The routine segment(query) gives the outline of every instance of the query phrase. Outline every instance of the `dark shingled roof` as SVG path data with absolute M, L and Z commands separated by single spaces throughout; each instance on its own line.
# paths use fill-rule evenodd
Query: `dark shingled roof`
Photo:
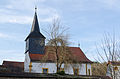
M 40 32 L 39 25 L 36 12 L 35 13 L 32 26 L 31 31 L 27 38 L 26 37 L 25 41 L 29 38 L 45 38 Z
M 69 47 L 70 51 L 72 55 L 71 56 L 73 57 L 70 57 L 78 62 L 83 63 L 91 63 L 93 62 L 89 60 L 85 55 L 82 50 L 78 47 Z M 41 61 L 43 57 L 44 57 L 46 53 L 47 47 L 45 49 L 45 54 L 29 54 L 31 61 Z M 48 58 L 45 60 L 50 61 L 54 62 L 56 58 L 55 59 L 55 54 L 53 53 L 48 53 L 47 56 L 48 54 Z

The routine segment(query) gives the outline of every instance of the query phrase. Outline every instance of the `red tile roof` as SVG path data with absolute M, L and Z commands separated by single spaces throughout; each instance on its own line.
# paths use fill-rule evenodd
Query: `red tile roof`
M 91 63 L 92 63 L 85 55 L 82 50 L 78 47 L 70 47 L 70 50 L 73 56 L 74 57 L 76 58 L 74 59 L 80 62 Z
M 24 70 L 24 62 L 11 61 L 3 61 L 2 65 L 8 68 L 16 70 L 16 69 L 18 70 L 22 69 L 20 70 Z
M 116 66 L 120 66 L 120 61 L 108 61 L 108 64 L 107 65 L 111 64 Z
M 85 55 L 82 50 L 78 47 L 69 47 L 70 51 L 72 55 L 71 56 L 73 57 L 70 57 L 78 62 L 85 63 L 92 63 Z M 46 54 L 40 55 L 42 54 L 29 54 L 31 61 L 38 61 L 42 60 L 42 59 L 45 55 Z M 47 61 L 55 61 L 55 54 L 53 53 L 48 53 L 48 56 Z M 48 48 L 44 49 L 47 50 L 47 49 Z M 46 53 L 46 52 L 45 51 L 45 53 Z

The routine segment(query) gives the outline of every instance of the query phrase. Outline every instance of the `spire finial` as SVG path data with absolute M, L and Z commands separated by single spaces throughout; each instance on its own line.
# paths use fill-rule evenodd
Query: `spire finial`
M 37 7 L 35 5 L 35 12 L 37 12 Z

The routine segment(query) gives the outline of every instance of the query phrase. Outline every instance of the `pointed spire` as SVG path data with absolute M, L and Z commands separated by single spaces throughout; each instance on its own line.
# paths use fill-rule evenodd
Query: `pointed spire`
M 39 25 L 37 17 L 37 8 L 35 6 L 35 13 L 32 26 L 31 31 L 32 32 L 40 32 L 39 27 Z
M 25 41 L 29 38 L 35 38 L 33 37 L 38 38 L 45 38 L 40 32 L 39 25 L 37 17 L 37 8 L 35 6 L 35 13 L 32 25 L 31 32 L 30 33 L 25 40 Z
M 35 5 L 35 13 L 37 13 L 37 7 Z

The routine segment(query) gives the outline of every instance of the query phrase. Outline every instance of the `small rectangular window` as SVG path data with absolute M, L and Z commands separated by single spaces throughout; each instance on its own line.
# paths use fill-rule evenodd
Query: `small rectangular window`
M 48 68 L 42 68 L 42 73 L 48 73 Z

